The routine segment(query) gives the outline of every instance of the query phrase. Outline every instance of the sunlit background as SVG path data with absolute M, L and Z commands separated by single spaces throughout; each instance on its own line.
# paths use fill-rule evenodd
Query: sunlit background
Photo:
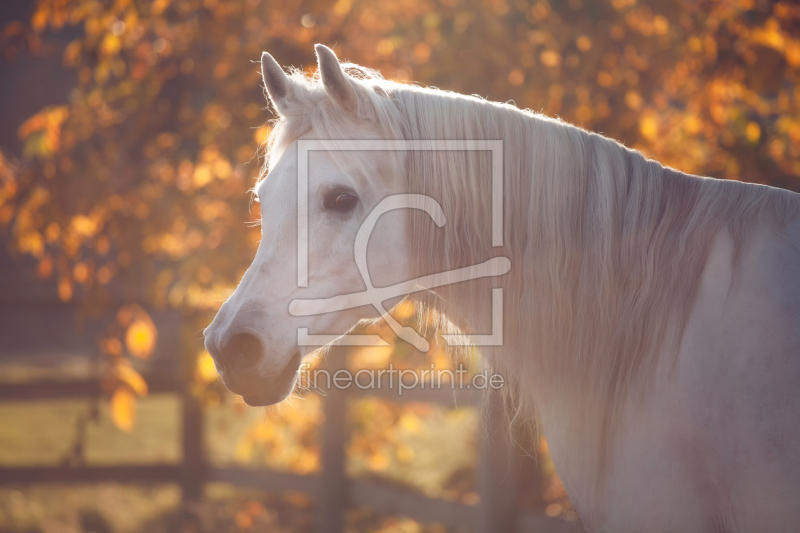
M 0 430 L 0 532 L 314 531 L 316 501 L 298 480 L 319 478 L 326 397 L 310 392 L 268 410 L 250 408 L 224 390 L 202 345 L 201 331 L 248 266 L 260 238 L 258 205 L 248 195 L 262 161 L 258 148 L 269 132 L 271 115 L 261 89 L 258 59 L 266 49 L 282 64 L 314 71 L 313 43 L 332 45 L 340 58 L 378 70 L 386 77 L 514 103 L 601 132 L 685 172 L 800 189 L 800 7 L 796 2 L 755 0 L 109 0 L 18 0 L 0 5 Z M 476 484 L 481 442 L 479 408 L 426 402 L 400 402 L 362 395 L 346 399 L 345 473 L 366 486 L 389 486 L 436 501 L 473 508 L 481 504 Z M 514 449 L 521 479 L 514 504 L 526 512 L 551 518 L 549 531 L 577 520 L 550 462 L 545 439 L 538 440 L 538 461 Z M 347 531 L 441 532 L 461 529 L 355 504 L 344 513 Z M 445 368 L 452 364 L 442 353 L 422 354 L 399 342 L 394 349 L 361 349 L 348 355 L 351 368 Z

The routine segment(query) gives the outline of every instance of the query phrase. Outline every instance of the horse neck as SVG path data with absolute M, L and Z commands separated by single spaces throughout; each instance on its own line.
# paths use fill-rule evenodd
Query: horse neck
M 666 168 L 609 139 L 548 118 L 470 99 L 439 99 L 411 91 L 400 96 L 413 103 L 407 134 L 414 138 L 431 138 L 434 131 L 445 138 L 500 139 L 503 143 L 503 246 L 494 249 L 491 234 L 490 163 L 478 155 L 411 155 L 410 182 L 412 192 L 422 192 L 442 202 L 448 221 L 444 229 L 435 228 L 427 217 L 409 230 L 424 274 L 481 263 L 494 254 L 510 258 L 512 271 L 504 277 L 441 288 L 439 304 L 473 332 L 485 334 L 491 326 L 491 286 L 503 286 L 505 344 L 497 352 L 520 379 L 539 381 L 543 391 L 561 381 L 577 391 L 576 395 L 598 404 L 613 403 L 623 397 L 635 382 L 643 386 L 653 373 L 661 345 L 668 334 L 679 335 L 691 308 L 710 243 L 720 227 L 733 225 L 741 233 L 768 202 L 764 192 L 743 192 L 744 185 L 697 178 Z M 734 214 L 743 197 L 751 208 L 742 216 Z

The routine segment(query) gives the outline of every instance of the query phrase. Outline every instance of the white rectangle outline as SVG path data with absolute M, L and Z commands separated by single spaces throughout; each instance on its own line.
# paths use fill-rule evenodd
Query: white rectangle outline
M 308 165 L 309 151 L 490 151 L 492 172 L 492 247 L 503 247 L 503 140 L 319 140 L 299 139 L 297 153 L 298 158 L 297 239 L 298 247 L 297 284 L 299 288 L 308 286 Z M 494 288 L 492 292 L 492 333 L 488 335 L 473 335 L 469 337 L 458 335 L 443 335 L 448 345 L 501 346 L 503 341 L 503 301 L 502 288 Z M 322 346 L 335 341 L 343 345 L 384 346 L 389 344 L 377 335 L 309 335 L 307 328 L 298 328 L 298 345 Z
M 492 247 L 503 247 L 503 153 L 502 140 L 428 140 L 424 141 L 410 140 L 314 140 L 300 139 L 298 143 L 298 265 L 298 287 L 308 287 L 308 152 L 313 151 L 485 151 L 492 151 Z M 306 246 L 301 248 L 300 244 L 305 242 Z

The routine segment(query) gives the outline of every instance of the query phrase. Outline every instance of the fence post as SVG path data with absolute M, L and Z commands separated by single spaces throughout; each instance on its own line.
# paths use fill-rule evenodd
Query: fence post
M 181 488 L 182 498 L 182 509 L 180 515 L 180 523 L 176 530 L 182 533 L 193 533 L 201 531 L 199 512 L 201 502 L 204 496 L 204 491 L 206 476 L 203 435 L 203 418 L 202 411 L 199 401 L 192 393 L 188 384 L 184 384 L 179 391 L 182 407 L 182 449 L 183 455 L 178 480 Z
M 329 370 L 332 380 L 324 398 L 324 419 L 322 435 L 323 439 L 321 450 L 322 473 L 317 505 L 317 532 L 322 533 L 344 533 L 344 511 L 346 507 L 348 496 L 347 492 L 348 486 L 345 468 L 345 449 L 347 442 L 347 403 L 346 391 L 337 387 L 333 379 L 337 371 L 346 368 L 346 349 L 335 347 L 329 352 L 327 359 Z
M 205 478 L 205 462 L 203 440 L 203 422 L 201 406 L 187 385 L 182 393 L 182 414 L 183 422 L 182 441 L 183 457 L 180 482 L 184 504 L 197 504 L 203 497 Z
M 481 414 L 482 421 L 480 430 L 482 434 L 479 439 L 480 447 L 477 480 L 479 498 L 478 519 L 478 533 L 514 533 L 518 528 L 518 485 L 516 464 L 511 435 L 503 405 L 503 400 L 499 391 L 489 388 L 486 392 L 486 403 Z

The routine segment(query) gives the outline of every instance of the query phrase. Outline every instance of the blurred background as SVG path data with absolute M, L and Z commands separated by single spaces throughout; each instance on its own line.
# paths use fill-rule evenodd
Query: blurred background
M 514 103 L 601 132 L 685 172 L 800 189 L 800 6 L 791 0 L 16 0 L 0 6 L 0 532 L 5 532 L 318 531 L 320 524 L 355 532 L 509 531 L 486 525 L 484 518 L 511 504 L 524 531 L 579 531 L 579 525 L 550 462 L 545 438 L 490 448 L 473 398 L 455 405 L 451 395 L 406 398 L 306 393 L 271 409 L 251 409 L 226 392 L 202 346 L 202 330 L 248 266 L 260 237 L 258 204 L 250 201 L 271 116 L 261 89 L 258 59 L 266 49 L 282 64 L 313 72 L 315 42 L 334 46 L 339 58 L 380 70 L 383 76 Z M 442 353 L 420 354 L 400 342 L 390 349 L 364 349 L 341 355 L 351 368 L 445 368 L 452 364 Z M 497 491 L 487 493 L 487 465 L 503 465 Z M 537 448 L 538 461 L 524 453 Z

